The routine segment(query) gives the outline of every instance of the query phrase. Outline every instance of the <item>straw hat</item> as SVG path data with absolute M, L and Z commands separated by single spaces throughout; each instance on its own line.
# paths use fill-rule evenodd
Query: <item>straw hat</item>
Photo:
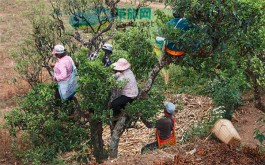
M 131 65 L 130 64 L 126 59 L 122 58 L 121 57 L 118 61 L 112 64 L 114 67 L 113 69 L 115 70 L 122 71 L 129 69 Z

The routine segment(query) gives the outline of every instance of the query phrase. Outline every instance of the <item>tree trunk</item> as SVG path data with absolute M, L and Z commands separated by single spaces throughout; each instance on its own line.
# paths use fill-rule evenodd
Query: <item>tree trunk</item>
M 261 100 L 261 94 L 260 87 L 258 83 L 255 75 L 251 70 L 247 69 L 246 68 L 246 72 L 247 74 L 251 80 L 253 84 L 253 88 L 254 100 L 255 107 L 263 112 L 265 112 L 265 107 Z
M 265 107 L 261 100 L 261 93 L 260 88 L 258 84 L 256 78 L 253 82 L 253 88 L 254 92 L 253 90 L 254 95 L 254 99 L 255 107 L 263 112 L 265 112 Z
M 146 98 L 148 93 L 151 88 L 156 77 L 159 73 L 162 68 L 166 65 L 168 65 L 172 62 L 174 57 L 170 57 L 170 55 L 165 54 L 165 53 L 164 51 L 161 57 L 158 62 L 158 63 L 152 70 L 149 74 L 149 76 L 145 85 L 141 90 L 138 96 L 138 99 L 144 99 Z M 179 58 L 177 57 L 176 57 L 174 58 Z
M 103 123 L 98 120 L 91 120 L 90 124 L 91 124 L 90 128 L 93 151 L 93 155 L 95 156 L 96 160 L 98 163 L 102 163 L 103 161 L 103 160 L 107 159 L 107 154 L 103 147 L 104 146 L 104 142 L 102 138 L 103 129 L 102 124 Z
M 119 118 L 119 119 L 116 124 L 114 129 L 112 130 L 112 134 L 110 144 L 110 152 L 109 150 L 110 154 L 110 158 L 116 158 L 118 155 L 118 146 L 120 138 L 126 127 L 126 119 L 129 117 L 124 116 L 124 113 L 123 116 Z

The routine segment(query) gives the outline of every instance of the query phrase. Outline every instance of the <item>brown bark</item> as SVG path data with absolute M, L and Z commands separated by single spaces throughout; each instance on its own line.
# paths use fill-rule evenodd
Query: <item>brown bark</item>
M 254 73 L 249 69 L 246 69 L 246 72 L 248 76 L 251 80 L 253 84 L 253 89 L 254 99 L 255 107 L 263 112 L 265 112 L 265 107 L 261 100 L 261 95 L 260 86 L 259 86 L 256 78 Z
M 141 90 L 139 94 L 138 99 L 144 99 L 148 96 L 147 95 L 151 88 L 155 79 L 159 73 L 161 69 L 165 66 L 170 64 L 173 60 L 174 57 L 170 57 L 170 55 L 169 55 L 164 52 L 158 62 L 158 63 L 152 70 L 149 74 L 149 78 L 148 78 L 146 83 L 144 87 Z M 176 57 L 174 58 L 178 58 L 180 57 Z
M 265 107 L 261 100 L 261 93 L 260 88 L 256 80 L 256 78 L 253 82 L 253 87 L 254 99 L 255 107 L 263 112 L 265 112 Z
M 90 128 L 91 138 L 93 150 L 93 153 L 95 157 L 97 162 L 99 163 L 103 162 L 103 160 L 107 159 L 107 154 L 103 147 L 104 146 L 104 142 L 102 138 L 103 131 L 102 122 L 98 120 L 92 120 L 90 123 L 91 127 Z
M 126 127 L 126 119 L 129 117 L 126 117 L 123 113 L 122 117 L 120 117 L 116 124 L 114 129 L 112 130 L 112 134 L 109 146 L 110 146 L 110 152 L 109 150 L 110 154 L 110 158 L 116 158 L 118 155 L 118 146 L 120 138 Z

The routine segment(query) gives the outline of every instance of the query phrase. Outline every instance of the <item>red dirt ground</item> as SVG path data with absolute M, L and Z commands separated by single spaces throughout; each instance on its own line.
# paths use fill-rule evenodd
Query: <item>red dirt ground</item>
M 264 154 L 262 155 L 258 154 L 256 149 L 249 148 L 245 148 L 238 150 L 232 149 L 222 143 L 213 140 L 203 141 L 199 140 L 194 143 L 190 143 L 185 145 L 178 145 L 161 150 L 154 151 L 154 152 L 143 155 L 138 155 L 134 157 L 125 157 L 113 160 L 110 160 L 102 164 L 105 165 L 124 165 L 122 164 L 130 165 L 134 165 L 138 164 L 145 165 L 181 165 L 185 164 L 192 165 L 263 165 L 265 162 L 265 158 Z M 199 148 L 199 151 L 193 154 L 189 153 L 195 148 Z

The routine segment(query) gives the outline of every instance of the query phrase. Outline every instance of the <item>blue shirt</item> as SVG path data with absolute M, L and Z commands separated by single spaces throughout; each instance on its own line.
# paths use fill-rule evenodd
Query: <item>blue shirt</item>
M 167 24 L 169 27 L 170 28 L 172 27 L 182 29 L 180 30 L 184 32 L 193 27 L 193 26 L 189 24 L 188 20 L 185 18 L 175 18 L 167 22 Z
M 167 26 L 168 24 L 169 29 L 174 28 L 174 29 L 171 30 L 177 29 L 176 28 L 181 29 L 181 31 L 180 35 L 182 34 L 189 29 L 194 27 L 193 25 L 189 24 L 188 20 L 185 18 L 175 18 L 167 22 Z M 183 48 L 179 45 L 177 45 L 169 40 L 168 39 L 166 47 L 171 50 L 173 50 L 178 51 L 182 49 Z

